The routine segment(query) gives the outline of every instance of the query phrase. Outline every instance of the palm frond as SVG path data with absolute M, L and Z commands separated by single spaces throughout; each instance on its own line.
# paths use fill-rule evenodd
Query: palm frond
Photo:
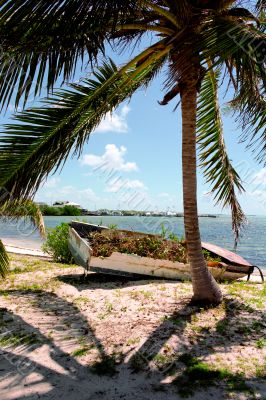
M 27 0 L 3 0 L 0 4 L 0 40 L 1 48 L 0 71 L 0 96 L 2 106 L 9 103 L 12 95 L 14 95 L 16 107 L 22 97 L 26 103 L 30 92 L 34 95 L 39 94 L 42 87 L 46 87 L 51 90 L 58 78 L 67 81 L 74 76 L 79 60 L 83 60 L 86 56 L 93 62 L 100 51 L 104 52 L 105 44 L 111 32 L 114 32 L 117 24 L 123 24 L 128 16 L 135 17 L 140 15 L 138 2 L 131 0 L 112 0 L 108 1 L 90 0 L 83 2 L 79 0 L 56 1 L 50 2 L 46 0 L 37 1 Z
M 225 10 L 227 9 L 235 3 L 235 0 L 218 0 L 214 1 L 210 1 L 212 7 L 218 10 Z
M 211 185 L 211 190 L 217 203 L 225 207 L 229 206 L 231 208 L 232 220 L 232 226 L 235 236 L 236 242 L 238 241 L 241 228 L 245 221 L 245 217 L 237 198 L 237 192 L 243 192 L 244 190 L 240 177 L 232 165 L 227 153 L 223 133 L 223 128 L 218 99 L 218 82 L 219 74 L 210 70 L 205 76 L 200 93 L 197 123 L 197 131 L 201 165 L 207 182 Z
M 141 54 L 125 67 L 119 70 L 112 61 L 106 62 L 94 73 L 94 78 L 88 79 L 79 84 L 71 84 L 67 90 L 60 90 L 54 97 L 44 101 L 44 107 L 27 110 L 15 116 L 15 123 L 6 126 L 6 130 L 0 137 L 0 186 L 10 193 L 12 199 L 21 199 L 26 200 L 34 195 L 43 180 L 47 177 L 49 173 L 57 171 L 64 163 L 70 154 L 79 156 L 84 144 L 105 115 L 116 107 L 140 87 L 146 84 L 162 64 L 169 51 L 166 47 L 162 52 L 154 47 L 145 51 L 151 56 L 137 68 L 136 63 L 142 58 L 145 52 Z
M 266 34 L 258 28 L 244 24 L 239 24 L 234 21 L 221 18 L 216 18 L 213 24 L 206 28 L 202 45 L 205 49 L 204 56 L 213 60 L 215 65 L 225 65 L 228 71 L 230 80 L 234 75 L 235 94 L 233 103 L 239 112 L 239 119 L 242 123 L 244 133 L 242 138 L 247 141 L 249 147 L 252 147 L 256 155 L 257 160 L 261 162 L 265 162 L 266 150 L 265 142 L 266 134 L 266 110 L 265 106 L 266 70 L 265 66 L 266 64 L 265 54 L 266 48 Z
M 45 237 L 45 227 L 44 223 L 43 216 L 39 207 L 33 201 L 29 200 L 9 200 L 5 202 L 0 206 L 0 214 L 3 219 L 11 220 L 16 221 L 20 219 L 24 219 L 25 220 L 30 219 L 32 224 L 39 232 L 41 236 Z
M 166 3 L 169 9 L 170 13 L 176 16 L 177 20 L 178 20 L 179 26 L 183 27 L 192 15 L 192 9 L 193 5 L 191 1 L 189 0 L 181 0 L 177 1 L 167 0 L 163 2 Z
M 259 19 L 253 14 L 248 10 L 244 8 L 240 7 L 234 7 L 228 10 L 226 10 L 221 14 L 224 16 L 234 17 L 235 18 L 248 21 L 256 21 L 259 25 Z
M 263 11 L 261 10 L 266 9 L 266 7 L 265 0 L 258 0 L 256 3 L 256 9 L 259 11 Z
M 3 244 L 1 240 L 0 241 L 0 275 L 3 279 L 5 277 L 8 271 L 9 267 L 9 258 L 4 245 Z

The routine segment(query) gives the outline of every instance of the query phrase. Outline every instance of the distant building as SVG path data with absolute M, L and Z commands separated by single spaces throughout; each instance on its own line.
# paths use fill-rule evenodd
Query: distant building
M 166 214 L 168 216 L 176 216 L 176 212 L 167 211 Z
M 62 208 L 66 206 L 71 206 L 75 207 L 79 209 L 82 209 L 81 205 L 78 204 L 78 203 L 66 201 L 55 201 L 57 202 L 53 203 L 53 206 L 58 208 Z
M 111 212 L 111 215 L 116 216 L 121 216 L 124 214 L 119 210 L 115 210 Z

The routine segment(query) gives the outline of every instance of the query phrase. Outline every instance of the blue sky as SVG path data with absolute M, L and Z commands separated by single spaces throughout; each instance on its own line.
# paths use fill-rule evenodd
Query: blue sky
M 163 82 L 165 77 L 162 73 L 147 90 L 138 91 L 130 101 L 123 104 L 112 115 L 108 114 L 105 119 L 91 136 L 89 142 L 84 148 L 83 154 L 79 160 L 70 158 L 66 163 L 61 173 L 50 176 L 36 195 L 36 200 L 51 203 L 57 200 L 67 200 L 76 202 L 91 210 L 102 208 L 125 209 L 167 210 L 181 212 L 183 207 L 182 198 L 181 143 L 181 119 L 180 110 L 172 111 L 176 103 L 172 102 L 167 106 L 159 106 L 156 100 L 161 100 L 164 94 L 163 90 Z M 248 214 L 266 214 L 266 169 L 254 162 L 251 152 L 245 151 L 245 146 L 238 143 L 240 132 L 232 117 L 225 115 L 224 120 L 224 127 L 226 144 L 231 158 L 236 168 L 242 175 L 247 192 L 239 198 L 244 210 Z M 199 213 L 229 213 L 230 210 L 222 210 L 219 206 L 215 208 L 213 198 L 209 193 L 210 187 L 203 182 L 202 171 L 198 172 L 198 193 Z M 7 122 L 13 107 L 10 105 L 8 114 L 2 118 L 2 122 Z M 122 59 L 114 59 L 121 62 L 129 56 L 125 54 Z M 76 77 L 85 76 L 84 70 L 79 76 L 78 72 Z

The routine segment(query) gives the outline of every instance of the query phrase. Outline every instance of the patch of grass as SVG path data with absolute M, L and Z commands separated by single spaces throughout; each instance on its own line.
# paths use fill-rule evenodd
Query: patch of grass
M 264 339 L 260 339 L 256 341 L 256 347 L 260 349 L 263 349 L 266 345 L 266 340 Z
M 223 321 L 219 321 L 216 326 L 216 331 L 221 334 L 222 334 L 222 335 L 226 333 L 228 328 L 228 321 L 226 320 L 221 320 Z
M 151 291 L 139 290 L 137 291 L 131 291 L 130 294 L 129 294 L 132 299 L 137 300 L 142 300 L 143 298 L 149 300 L 153 300 L 154 298 L 153 293 Z
M 159 353 L 155 355 L 152 360 L 155 365 L 159 370 L 163 370 L 165 372 L 172 367 L 175 360 L 175 358 L 174 354 L 170 353 L 171 354 L 165 354 Z
M 138 292 L 140 292 L 142 296 L 146 299 L 153 300 L 154 298 L 153 293 L 150 291 L 141 290 Z
M 174 316 L 165 316 L 161 318 L 162 323 L 164 321 L 169 321 L 173 324 L 177 326 L 183 326 L 181 325 L 185 322 L 182 319 Z
M 31 334 L 24 332 L 19 333 L 17 332 L 8 331 L 0 334 L 0 347 L 7 347 L 11 346 L 16 347 L 23 345 L 27 345 L 27 346 L 39 343 L 40 341 L 36 334 L 34 333 L 29 333 Z
M 249 298 L 244 301 L 249 305 L 254 306 L 261 309 L 264 308 L 264 300 L 260 298 L 255 297 L 253 298 Z
M 90 346 L 83 346 L 85 347 L 81 347 L 77 349 L 72 352 L 72 356 L 77 357 L 81 357 L 85 355 L 90 351 L 92 347 Z
M 4 297 L 8 297 L 9 295 L 9 293 L 5 290 L 1 290 L 0 288 L 0 296 Z
M 264 323 L 260 321 L 255 321 L 251 324 L 251 328 L 252 330 L 258 332 L 256 333 L 260 333 L 262 329 L 264 329 L 266 327 L 265 323 Z
M 100 313 L 97 315 L 98 319 L 102 320 L 106 318 L 107 316 L 107 314 L 105 313 Z
M 197 358 L 193 357 L 189 354 L 184 354 L 179 357 L 179 361 L 183 363 L 186 367 L 182 375 L 177 378 L 174 382 L 178 389 L 179 394 L 183 397 L 188 397 L 193 395 L 198 389 L 213 386 L 217 386 L 221 384 L 225 385 L 227 390 L 232 391 L 254 393 L 250 386 L 246 384 L 243 374 L 233 374 L 227 369 L 223 368 L 219 369 L 215 369 Z
M 138 344 L 140 342 L 140 338 L 133 338 L 129 339 L 126 343 L 126 345 L 130 346 L 131 345 Z
M 102 320 L 109 316 L 111 313 L 112 315 L 113 309 L 113 304 L 107 301 L 105 303 L 105 312 L 101 313 L 98 314 L 98 318 Z
M 230 294 L 238 296 L 236 295 L 241 295 L 242 292 L 242 295 L 245 291 L 245 294 L 248 293 L 257 297 L 258 295 L 259 297 L 261 293 L 258 290 L 257 286 L 249 282 L 241 281 L 243 282 L 237 282 L 229 284 L 226 288 L 229 295 Z
M 261 379 L 265 379 L 266 377 L 266 359 L 263 365 L 261 365 L 257 366 L 256 369 L 256 377 Z
M 16 287 L 17 290 L 26 291 L 42 291 L 45 285 L 41 285 L 36 283 L 25 282 L 18 284 Z
M 208 332 L 208 329 L 204 327 L 196 325 L 192 325 L 190 326 L 193 331 L 197 333 Z
M 67 335 L 63 337 L 62 340 L 67 341 L 72 340 L 72 336 L 68 335 Z
M 120 298 L 122 294 L 121 289 L 116 289 L 115 292 L 114 291 L 116 297 Z
M 105 356 L 102 360 L 95 363 L 90 367 L 91 372 L 98 375 L 103 375 L 112 376 L 116 374 L 117 372 L 116 366 L 120 363 L 120 361 L 117 356 L 117 354 L 113 354 L 109 356 Z
M 21 274 L 35 271 L 36 268 L 32 266 L 28 265 L 28 266 L 22 268 L 20 267 L 16 267 L 10 270 L 9 274 L 12 275 Z
M 139 352 L 134 353 L 130 360 L 130 367 L 133 371 L 137 373 L 137 372 L 144 371 L 147 367 L 147 359 L 146 354 L 138 351 Z
M 106 309 L 106 313 L 108 313 L 108 314 L 112 312 L 114 307 L 113 308 L 113 304 L 109 302 L 107 302 L 105 303 Z
M 245 325 L 238 325 L 236 329 L 235 328 L 235 333 L 236 333 L 240 334 L 244 336 L 244 335 L 248 335 L 252 333 L 252 329 L 251 326 Z
M 73 302 L 73 303 L 77 305 L 90 304 L 91 302 L 92 301 L 88 298 L 84 296 L 80 296 L 80 297 L 75 298 Z

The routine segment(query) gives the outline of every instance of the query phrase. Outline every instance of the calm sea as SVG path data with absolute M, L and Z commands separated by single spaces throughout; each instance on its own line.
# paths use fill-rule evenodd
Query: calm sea
M 117 216 L 109 217 L 93 217 L 80 217 L 82 221 L 105 225 L 116 224 L 118 228 L 154 233 L 160 233 L 162 223 L 166 229 L 176 233 L 179 237 L 184 234 L 183 225 L 183 218 L 155 217 L 121 217 Z M 241 255 L 253 264 L 266 268 L 266 216 L 249 216 L 247 225 L 242 235 L 237 251 Z M 202 239 L 203 240 L 220 246 L 232 251 L 234 242 L 231 230 L 231 221 L 229 216 L 220 216 L 216 218 L 200 218 L 200 224 Z M 5 223 L 0 220 L 0 237 L 6 243 L 20 247 L 33 248 L 41 248 L 42 241 L 37 232 L 33 232 L 31 226 L 26 226 L 22 222 L 12 223 Z M 70 222 L 74 217 L 45 217 L 45 224 L 47 228 L 53 228 L 62 222 Z

